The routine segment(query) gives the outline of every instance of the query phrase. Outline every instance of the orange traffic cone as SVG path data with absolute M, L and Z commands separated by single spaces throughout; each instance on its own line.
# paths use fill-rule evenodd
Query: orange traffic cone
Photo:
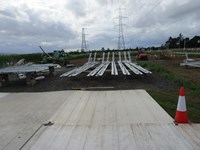
M 175 122 L 178 123 L 189 123 L 187 112 L 186 105 L 184 90 L 184 87 L 182 87 L 181 86 L 180 91 L 178 102 L 177 109 L 175 117 Z

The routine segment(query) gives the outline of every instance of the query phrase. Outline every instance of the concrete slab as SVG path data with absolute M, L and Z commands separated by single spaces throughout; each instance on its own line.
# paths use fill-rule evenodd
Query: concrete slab
M 137 90 L 133 91 L 78 91 L 65 103 L 51 119 L 55 123 L 54 126 L 50 127 L 43 133 L 39 139 L 30 150 L 38 149 L 36 150 L 49 149 L 57 149 L 61 150 L 68 149 L 87 149 L 91 150 L 96 149 L 162 149 L 193 149 L 193 142 L 192 144 L 184 137 L 181 134 L 176 128 L 178 128 L 173 124 L 173 120 L 148 94 L 143 90 Z
M 7 93 L 0 93 L 0 98 L 4 97 L 9 94 Z
M 177 127 L 177 128 L 185 139 L 187 139 L 187 140 L 193 147 L 193 149 L 200 149 L 200 124 L 196 124 L 184 125 L 182 124 Z
M 74 91 L 62 92 L 36 93 L 2 94 L 0 101 L 0 149 L 18 149 L 23 146 L 22 149 L 29 150 L 65 150 L 86 149 L 84 150 L 113 149 L 121 150 L 128 149 L 178 149 L 200 149 L 200 124 L 182 125 L 177 126 L 173 124 L 173 120 L 151 97 L 145 90 L 123 90 L 121 91 Z M 51 120 L 54 124 L 51 126 L 43 126 L 42 124 Z
M 0 149 L 15 150 L 20 148 L 31 136 L 37 129 L 41 127 L 41 125 L 49 121 L 50 118 L 57 110 L 66 100 L 72 93 L 73 95 L 73 91 L 65 92 L 67 91 L 63 92 L 58 92 L 36 93 L 13 93 L 9 94 L 5 93 L 0 93 Z

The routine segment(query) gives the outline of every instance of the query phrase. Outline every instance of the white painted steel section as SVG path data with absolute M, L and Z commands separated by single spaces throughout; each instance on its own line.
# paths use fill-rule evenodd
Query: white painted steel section
M 129 71 L 128 71 L 121 61 L 118 61 L 118 63 L 121 69 L 123 74 L 126 75 L 130 75 Z
M 131 65 L 129 62 L 124 62 L 126 61 L 122 62 L 134 73 L 137 75 L 141 75 L 144 74 L 132 66 Z
M 0 69 L 0 74 L 15 73 L 21 73 L 36 72 L 40 72 L 46 70 L 48 70 L 50 66 L 51 67 L 55 67 L 58 65 L 56 64 L 33 64 L 29 65 L 24 65 L 18 66 L 14 66 L 3 68 Z
M 76 76 L 89 69 L 95 66 L 97 64 L 95 63 L 91 62 L 93 63 L 87 63 L 81 67 L 77 68 L 78 69 L 74 68 L 76 69 L 75 73 L 70 74 L 69 77 L 71 77 Z
M 186 106 L 185 96 L 179 96 L 177 108 L 178 111 L 182 111 L 183 112 L 187 111 Z
M 112 52 L 112 60 L 114 63 L 115 59 L 115 54 L 116 53 Z
M 115 59 L 115 53 L 113 51 L 112 55 L 112 59 L 111 68 L 111 75 L 118 75 L 117 66 L 116 68 Z
M 106 70 L 110 63 L 111 62 L 106 62 L 102 64 L 104 65 L 103 66 L 96 75 L 97 76 L 102 76 Z
M 89 69 L 93 67 L 97 64 L 99 63 L 95 62 L 96 58 L 96 52 L 94 55 L 93 62 L 90 54 L 88 60 L 90 62 L 85 63 L 83 66 L 75 68 L 72 70 L 68 72 L 61 75 L 60 77 L 71 77 L 76 76 Z M 92 72 L 91 74 L 93 74 Z
M 61 75 L 60 77 L 71 77 L 76 76 L 85 71 L 93 67 L 98 63 L 95 62 L 89 62 L 91 63 L 87 63 L 80 67 L 75 68 L 72 70 L 68 72 Z
M 105 70 L 108 66 L 105 68 L 106 63 L 104 62 L 105 54 L 103 51 L 102 61 L 103 62 L 86 76 L 93 76 L 97 74 L 99 72 L 100 75 L 96 75 L 99 76 L 104 75 L 102 74 L 106 71 Z M 107 62 L 109 59 L 109 54 L 107 57 Z M 104 71 L 104 72 L 103 73 L 103 71 Z
M 180 66 L 184 66 L 193 67 L 199 68 L 200 66 L 200 61 L 195 61 L 193 62 L 188 62 L 180 63 Z
M 104 63 L 101 63 L 101 64 L 88 74 L 87 76 L 94 76 L 104 65 Z
M 115 56 L 113 51 L 112 53 L 112 57 L 111 70 L 111 75 L 114 75 L 115 70 L 113 69 L 115 69 L 114 66 Z
M 106 62 L 104 62 L 104 59 L 105 55 L 103 52 L 102 65 L 104 66 L 101 67 L 96 75 L 97 76 L 102 76 L 108 67 L 110 63 L 109 60 L 110 51 L 109 53 L 108 51 L 107 58 Z
M 62 77 L 66 77 L 70 75 L 75 73 L 78 68 L 74 68 L 74 69 L 65 73 L 59 76 Z
M 105 52 L 103 52 L 102 61 L 103 64 L 104 62 L 105 56 Z
M 118 73 L 116 65 L 114 61 L 112 61 L 111 66 L 112 70 L 111 68 L 111 75 L 118 75 Z
M 150 74 L 153 73 L 144 68 L 140 66 L 135 64 L 136 63 L 128 63 L 137 69 L 147 74 Z
M 95 52 L 93 60 L 93 62 L 96 62 L 96 52 Z
M 122 61 L 121 57 L 121 53 L 120 50 L 118 54 L 119 56 L 119 61 L 121 62 Z
M 130 51 L 128 51 L 128 56 L 129 62 L 131 62 L 131 58 Z
M 92 61 L 91 60 L 92 53 L 89 53 L 88 62 L 88 63 Z
M 126 51 L 124 51 L 124 61 L 127 61 Z
M 108 51 L 107 58 L 107 62 L 109 62 L 110 51 L 109 53 Z
M 127 60 L 126 52 L 124 50 L 124 59 L 127 61 L 120 62 L 122 61 L 118 61 L 119 66 L 122 71 L 123 74 L 126 75 L 130 75 L 130 72 L 127 70 L 126 65 L 134 74 L 138 75 L 142 75 L 143 73 L 148 74 L 152 73 L 151 72 L 144 68 L 131 62 L 130 53 L 129 51 L 128 54 L 128 59 L 130 60 Z M 107 53 L 107 58 L 105 62 L 105 52 L 103 52 L 102 61 L 102 63 L 94 69 L 94 70 L 90 72 L 87 76 L 94 76 L 94 75 L 98 76 L 102 76 L 108 67 L 110 63 L 109 60 L 110 52 Z M 69 72 L 62 74 L 61 77 L 68 76 L 68 77 L 75 76 L 76 76 L 81 73 L 93 67 L 98 63 L 95 62 L 96 58 L 96 54 L 95 52 L 93 61 L 90 62 L 83 65 L 82 67 L 76 68 L 73 70 Z M 111 71 L 111 75 L 118 75 L 118 72 L 116 64 L 114 61 L 115 61 L 114 52 L 112 54 Z M 121 60 L 121 52 L 119 52 L 119 60 Z M 125 63 L 125 66 L 124 65 Z

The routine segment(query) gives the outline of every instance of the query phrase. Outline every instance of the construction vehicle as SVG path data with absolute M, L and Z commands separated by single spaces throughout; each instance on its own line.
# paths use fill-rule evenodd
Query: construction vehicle
M 142 48 L 138 50 L 137 60 L 148 60 L 148 54 L 146 53 L 144 48 Z
M 66 51 L 62 50 L 54 50 L 53 54 L 51 55 L 53 56 L 50 55 L 46 52 L 45 52 L 41 46 L 39 46 L 40 48 L 43 52 L 42 59 L 42 63 L 53 63 L 58 64 L 62 66 L 67 66 L 65 65 L 69 64 L 68 58 L 68 54 L 64 52 Z

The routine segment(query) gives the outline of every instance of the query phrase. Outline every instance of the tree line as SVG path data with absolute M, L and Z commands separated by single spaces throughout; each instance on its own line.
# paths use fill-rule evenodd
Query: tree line
M 169 38 L 162 47 L 170 49 L 177 48 L 196 48 L 200 47 L 200 36 L 194 36 L 194 37 L 190 39 L 189 37 L 185 37 L 180 33 L 178 37 L 173 38 L 170 36 Z

